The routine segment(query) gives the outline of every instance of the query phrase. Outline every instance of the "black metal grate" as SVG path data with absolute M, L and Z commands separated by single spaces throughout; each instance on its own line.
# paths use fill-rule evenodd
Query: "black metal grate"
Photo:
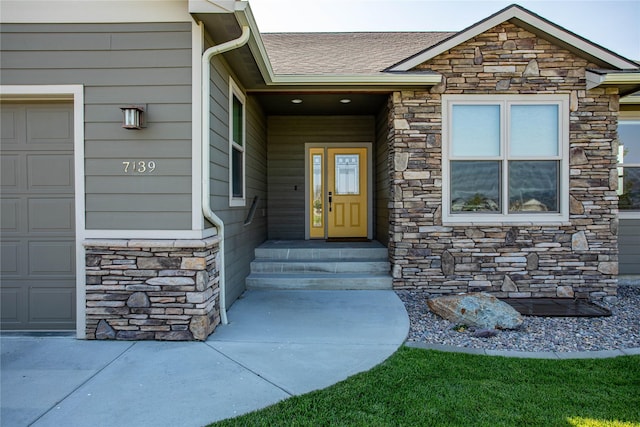
M 590 317 L 611 316 L 610 310 L 583 299 L 542 298 L 507 298 L 501 300 L 507 303 L 523 315 L 528 316 L 553 317 Z

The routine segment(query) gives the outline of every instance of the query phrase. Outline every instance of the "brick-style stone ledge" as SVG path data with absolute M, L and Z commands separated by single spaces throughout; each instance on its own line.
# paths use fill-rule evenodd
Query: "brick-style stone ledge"
M 218 253 L 220 237 L 214 236 L 203 240 L 181 239 L 137 239 L 87 240 L 83 243 L 86 250 L 86 334 L 88 339 L 147 340 L 205 340 L 220 322 Z

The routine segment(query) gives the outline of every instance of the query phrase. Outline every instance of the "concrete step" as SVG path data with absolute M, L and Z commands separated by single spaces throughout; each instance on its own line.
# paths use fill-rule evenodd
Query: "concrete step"
M 285 274 L 279 274 L 251 273 L 246 280 L 246 285 L 248 289 L 297 289 L 320 290 L 385 290 L 392 289 L 392 277 L 387 273 L 339 273 L 333 274 L 329 273 Z
M 327 247 L 321 248 L 317 247 L 301 248 L 279 247 L 262 247 L 255 248 L 255 259 L 287 260 L 372 260 L 388 259 L 388 251 L 386 247 Z
M 390 264 L 386 259 L 358 260 L 350 260 L 341 261 L 335 260 L 285 260 L 257 259 L 251 263 L 251 273 L 280 273 L 285 274 L 308 273 L 366 273 L 370 274 L 379 273 L 388 273 L 390 269 Z

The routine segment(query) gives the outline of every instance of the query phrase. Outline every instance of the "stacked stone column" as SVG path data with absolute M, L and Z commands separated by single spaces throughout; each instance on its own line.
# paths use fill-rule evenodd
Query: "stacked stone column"
M 220 322 L 218 259 L 219 237 L 213 237 L 205 240 L 89 240 L 85 242 L 86 256 L 86 338 L 91 339 L 144 340 L 205 340 Z

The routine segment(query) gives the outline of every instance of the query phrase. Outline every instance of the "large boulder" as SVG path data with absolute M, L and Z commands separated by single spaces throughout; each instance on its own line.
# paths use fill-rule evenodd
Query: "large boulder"
M 432 312 L 456 324 L 461 324 L 486 329 L 517 329 L 522 325 L 523 321 L 522 315 L 508 304 L 487 293 L 481 292 L 477 293 L 470 293 L 455 295 L 449 295 L 430 299 L 426 302 Z

